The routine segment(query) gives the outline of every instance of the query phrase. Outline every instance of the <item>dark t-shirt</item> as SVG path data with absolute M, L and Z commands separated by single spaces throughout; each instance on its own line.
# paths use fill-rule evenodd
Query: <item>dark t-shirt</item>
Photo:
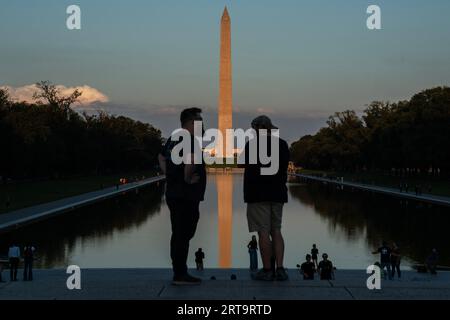
M 258 249 L 257 241 L 253 241 L 253 240 L 249 242 L 248 247 L 249 249 L 256 250 Z
M 303 276 L 304 280 L 312 280 L 314 279 L 315 265 L 313 262 L 305 262 L 301 265 L 301 269 L 303 272 Z
M 200 252 L 198 250 L 195 254 L 196 259 L 194 260 L 197 262 L 202 262 L 202 261 L 205 257 L 205 256 L 204 252 Z
M 317 259 L 319 252 L 320 251 L 316 248 L 314 249 L 313 247 L 311 250 L 311 254 L 313 259 Z
M 320 276 L 322 280 L 331 280 L 332 277 L 331 277 L 333 269 L 333 266 L 331 261 L 329 260 L 325 261 L 321 261 L 318 266 L 320 270 Z
M 172 199 L 181 199 L 189 201 L 203 201 L 206 188 L 206 172 L 205 165 L 203 161 L 203 153 L 202 156 L 202 164 L 195 164 L 194 172 L 200 176 L 200 182 L 193 184 L 189 184 L 185 182 L 184 175 L 184 164 L 176 165 L 172 160 L 172 156 L 171 154 L 173 149 L 177 144 L 181 143 L 181 139 L 176 143 L 169 138 L 161 153 L 166 160 L 166 181 L 167 185 L 166 190 L 166 197 Z M 194 153 L 195 147 L 201 147 L 196 139 L 191 136 L 191 152 Z
M 379 248 L 378 251 L 380 254 L 380 262 L 383 263 L 390 263 L 391 261 L 391 250 L 390 248 L 386 246 L 383 246 Z
M 270 167 L 270 164 L 266 165 L 262 165 L 259 160 L 259 142 L 254 142 L 257 146 L 257 164 L 250 164 L 249 152 L 250 150 L 249 142 L 245 145 L 245 156 L 244 191 L 244 201 L 247 203 L 269 202 L 284 203 L 288 203 L 287 185 L 286 187 L 287 177 L 287 170 L 290 156 L 289 149 L 287 142 L 282 139 L 279 139 L 279 167 L 277 173 L 274 175 L 261 175 L 261 168 Z M 270 157 L 272 153 L 270 139 L 267 139 L 267 153 Z M 279 138 L 273 137 L 271 139 L 277 139 Z

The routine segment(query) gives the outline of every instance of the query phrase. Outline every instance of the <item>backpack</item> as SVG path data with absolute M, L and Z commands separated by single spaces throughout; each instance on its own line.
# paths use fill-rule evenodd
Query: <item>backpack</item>
M 33 253 L 34 249 L 32 246 L 28 246 L 24 248 L 24 257 L 29 258 L 33 257 Z

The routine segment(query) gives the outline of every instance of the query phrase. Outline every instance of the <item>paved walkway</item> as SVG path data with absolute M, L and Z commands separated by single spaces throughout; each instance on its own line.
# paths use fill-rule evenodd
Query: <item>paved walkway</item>
M 66 286 L 67 276 L 64 270 L 35 270 L 34 275 L 35 280 L 31 282 L 20 281 L 0 283 L 0 300 L 9 299 L 65 300 L 76 299 L 119 299 L 210 300 L 314 300 L 318 299 L 327 300 L 362 300 L 381 299 L 400 300 L 421 299 L 444 300 L 450 299 L 450 272 L 442 272 L 435 276 L 408 271 L 404 272 L 402 281 L 382 281 L 382 289 L 373 291 L 367 289 L 366 285 L 367 277 L 365 271 L 347 270 L 336 271 L 336 281 L 303 281 L 297 270 L 289 270 L 290 280 L 286 282 L 256 282 L 251 280 L 248 270 L 239 269 L 227 270 L 212 269 L 201 272 L 192 271 L 192 275 L 201 276 L 204 280 L 200 286 L 186 287 L 176 287 L 171 285 L 171 270 L 167 269 L 87 269 L 81 271 L 81 290 L 68 290 Z M 4 281 L 9 278 L 8 272 L 4 271 L 3 275 Z M 236 281 L 229 280 L 233 273 L 238 277 Z M 217 280 L 210 280 L 211 276 L 215 276 Z M 22 276 L 19 269 L 19 278 L 22 280 Z
M 101 190 L 88 193 L 63 199 L 27 208 L 14 211 L 0 215 L 0 233 L 1 233 L 13 230 L 25 225 L 49 218 L 62 213 L 69 211 L 114 197 L 121 194 L 142 188 L 149 185 L 165 179 L 165 176 L 159 176 L 120 186 L 118 190 L 114 187 L 106 188 Z
M 409 200 L 412 200 L 450 207 L 450 197 L 437 196 L 428 194 L 416 195 L 415 193 L 411 193 L 401 192 L 397 189 L 392 188 L 369 185 L 359 183 L 347 182 L 346 181 L 342 182 L 325 178 L 315 177 L 315 176 L 300 174 L 291 174 L 294 176 L 308 180 L 332 184 L 339 186 L 348 187 L 354 188 L 362 190 L 375 192 Z

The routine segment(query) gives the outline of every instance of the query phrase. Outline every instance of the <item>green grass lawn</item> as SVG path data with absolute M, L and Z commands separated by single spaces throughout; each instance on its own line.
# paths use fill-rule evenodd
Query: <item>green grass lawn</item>
M 345 181 L 355 182 L 386 187 L 398 188 L 402 178 L 389 175 L 385 173 L 363 172 L 358 173 L 338 172 L 329 171 L 309 170 L 303 169 L 298 172 L 304 174 L 324 174 L 344 177 Z M 442 179 L 419 177 L 409 177 L 402 180 L 408 183 L 410 192 L 414 192 L 415 185 L 421 185 L 424 193 L 429 193 L 434 195 L 450 197 L 450 179 Z M 431 192 L 427 189 L 431 186 Z
M 120 178 L 127 178 L 131 181 L 133 177 L 150 177 L 155 175 L 155 172 L 149 171 L 124 174 L 118 174 L 106 176 L 94 176 L 66 179 L 42 181 L 21 183 L 16 183 L 0 186 L 0 214 L 35 205 L 57 200 L 68 197 L 98 190 L 108 187 L 115 186 L 118 182 Z M 8 196 L 11 199 L 9 208 L 5 207 Z

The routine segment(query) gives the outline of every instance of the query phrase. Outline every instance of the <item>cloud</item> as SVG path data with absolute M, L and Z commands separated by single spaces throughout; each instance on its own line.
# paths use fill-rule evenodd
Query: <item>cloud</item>
M 151 105 L 149 106 L 134 106 L 133 108 L 137 110 L 145 110 L 146 113 L 151 114 L 158 116 L 176 116 L 178 117 L 183 110 L 189 108 L 200 108 L 204 114 L 208 113 L 212 113 L 210 108 L 206 106 L 194 105 Z
M 71 87 L 67 87 L 63 85 L 56 85 L 57 89 L 59 90 L 61 95 L 66 96 L 70 95 L 73 91 L 78 90 L 83 93 L 82 94 L 75 105 L 76 106 L 89 106 L 95 103 L 104 103 L 109 102 L 109 98 L 104 94 L 98 90 L 94 88 L 87 85 Z M 33 94 L 38 91 L 37 85 L 33 84 L 31 85 L 27 85 L 19 87 L 4 86 L 0 88 L 6 88 L 9 92 L 11 98 L 15 101 L 31 103 L 36 102 L 33 98 Z
M 275 110 L 268 108 L 257 108 L 256 111 L 257 113 L 266 114 L 275 114 Z

